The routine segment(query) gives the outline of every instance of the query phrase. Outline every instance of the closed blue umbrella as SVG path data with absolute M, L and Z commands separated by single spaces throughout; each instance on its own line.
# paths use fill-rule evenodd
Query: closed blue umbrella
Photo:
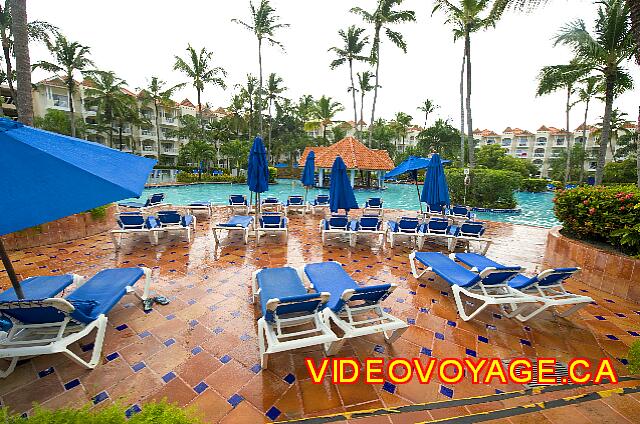
M 302 184 L 306 187 L 305 196 L 305 203 L 309 188 L 315 186 L 315 154 L 312 149 L 307 156 L 305 161 L 305 165 L 302 172 L 301 179 Z
M 438 154 L 434 153 L 430 159 L 429 165 L 426 169 L 425 180 L 421 197 L 421 201 L 427 203 L 430 207 L 437 206 L 435 207 L 450 206 L 450 200 L 448 186 L 442 163 Z
M 256 211 L 259 211 L 259 194 L 268 191 L 269 181 L 269 171 L 267 161 L 267 153 L 261 137 L 257 136 L 250 150 L 248 159 L 247 180 L 247 184 L 250 191 L 256 193 Z
M 347 169 L 341 157 L 337 156 L 332 166 L 330 184 L 330 209 L 332 212 L 336 212 L 340 209 L 344 209 L 347 213 L 351 209 L 359 209 L 355 196 L 347 174 Z
M 0 222 L 0 236 L 44 223 L 123 199 L 140 196 L 146 181 L 156 161 L 121 152 L 98 144 L 33 128 L 4 118 L 0 118 L 0 168 L 2 172 L 3 193 L 0 197 L 0 208 L 2 215 Z M 0 239 L 0 255 L 17 294 L 22 294 L 16 277 Z

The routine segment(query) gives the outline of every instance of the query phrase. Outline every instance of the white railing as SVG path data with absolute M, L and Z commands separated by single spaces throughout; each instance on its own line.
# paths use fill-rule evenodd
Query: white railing
M 534 153 L 533 157 L 539 158 L 543 158 L 544 157 L 544 153 Z
M 145 152 L 155 152 L 156 150 L 154 146 L 144 146 L 143 144 L 142 149 L 142 151 Z
M 165 149 L 167 148 L 163 149 L 163 153 L 165 154 L 176 155 L 179 153 L 178 149 Z

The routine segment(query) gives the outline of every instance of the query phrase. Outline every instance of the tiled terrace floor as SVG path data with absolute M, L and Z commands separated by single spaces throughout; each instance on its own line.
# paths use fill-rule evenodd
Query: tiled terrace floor
M 72 272 L 90 276 L 102 268 L 144 265 L 153 269 L 155 290 L 173 301 L 146 314 L 134 297 L 127 298 L 110 313 L 102 363 L 94 370 L 83 369 L 60 355 L 41 356 L 21 364 L 11 376 L 0 382 L 0 402 L 16 412 L 29 411 L 35 401 L 48 407 L 79 406 L 92 401 L 97 407 L 116 401 L 127 407 L 162 397 L 182 405 L 195 405 L 210 422 L 256 422 L 281 420 L 482 395 L 523 388 L 517 385 L 472 385 L 468 382 L 445 388 L 437 383 L 374 386 L 361 384 L 333 386 L 328 379 L 322 385 L 313 385 L 303 364 L 304 357 L 322 358 L 321 348 L 272 355 L 269 370 L 260 370 L 256 330 L 257 310 L 250 305 L 250 275 L 255 269 L 333 260 L 342 262 L 355 279 L 363 283 L 394 282 L 400 286 L 386 302 L 392 314 L 408 321 L 412 326 L 391 346 L 375 335 L 347 342 L 339 356 L 358 357 L 466 357 L 556 357 L 564 362 L 573 357 L 614 358 L 617 371 L 626 376 L 624 358 L 640 327 L 640 306 L 571 282 L 570 289 L 586 291 L 597 301 L 567 320 L 546 314 L 525 325 L 501 316 L 496 309 L 487 311 L 471 322 L 464 322 L 458 318 L 450 291 L 444 283 L 426 278 L 416 282 L 407 263 L 410 246 L 382 247 L 362 237 L 355 249 L 335 240 L 322 247 L 317 229 L 319 216 L 291 216 L 289 245 L 266 236 L 258 247 L 253 240 L 245 246 L 238 236 L 223 239 L 216 249 L 207 218 L 200 218 L 195 239 L 190 244 L 175 236 L 164 237 L 158 246 L 151 246 L 145 238 L 129 238 L 116 255 L 108 234 L 11 254 L 16 270 L 23 276 Z M 640 412 L 640 396 L 633 394 L 514 417 L 499 422 L 605 422 L 636 422 Z M 546 229 L 491 223 L 489 234 L 496 241 L 487 254 L 496 260 L 524 266 L 531 272 L 540 270 L 546 239 Z M 520 405 L 604 388 L 600 386 L 464 407 L 362 419 L 356 422 L 402 423 L 456 416 Z M 215 211 L 212 222 L 226 219 L 227 211 Z M 90 356 L 90 344 L 76 347 L 83 356 Z M 0 287 L 9 285 L 3 269 L 0 273 Z M 442 250 L 436 245 L 425 245 L 425 249 Z

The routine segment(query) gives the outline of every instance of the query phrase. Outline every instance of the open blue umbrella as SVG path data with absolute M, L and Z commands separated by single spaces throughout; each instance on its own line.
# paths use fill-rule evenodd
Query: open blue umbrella
M 393 178 L 405 173 L 409 173 L 411 179 L 415 181 L 416 189 L 420 206 L 420 211 L 422 215 L 422 204 L 420 200 L 420 192 L 417 179 L 418 170 L 427 168 L 430 162 L 429 158 L 420 157 L 416 156 L 410 156 L 397 166 L 397 167 L 390 171 L 385 175 L 385 179 Z
M 347 213 L 351 209 L 359 209 L 353 190 L 348 177 L 346 165 L 340 156 L 337 156 L 332 166 L 330 184 L 330 208 L 331 212 L 336 212 L 340 209 L 344 209 Z
M 0 236 L 38 225 L 126 198 L 139 197 L 147 179 L 156 161 L 125 153 L 94 143 L 33 128 L 4 118 L 0 118 L 0 168 L 2 172 L 3 193 L 0 197 L 0 208 L 2 215 L 0 222 Z M 0 239 L 0 255 L 17 295 L 21 297 L 22 291 L 5 250 Z
M 305 196 L 305 203 L 306 201 L 309 188 L 315 186 L 315 154 L 312 149 L 307 156 L 305 161 L 305 165 L 303 169 L 300 181 L 306 187 Z
M 261 137 L 257 136 L 254 141 L 249 153 L 247 175 L 247 184 L 251 192 L 256 193 L 256 212 L 259 212 L 259 194 L 268 191 L 269 184 L 269 171 L 267 161 L 267 153 Z
M 437 206 L 435 207 L 450 206 L 450 200 L 448 186 L 442 163 L 438 154 L 436 152 L 431 156 L 429 165 L 426 170 L 425 180 L 421 197 L 421 201 L 427 203 L 430 207 Z

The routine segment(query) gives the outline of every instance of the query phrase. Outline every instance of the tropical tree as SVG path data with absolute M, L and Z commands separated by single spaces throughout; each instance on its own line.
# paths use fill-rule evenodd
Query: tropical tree
M 123 92 L 126 81 L 116 76 L 114 72 L 108 71 L 92 71 L 87 74 L 88 86 L 85 90 L 85 105 L 88 107 L 97 107 L 97 121 L 100 132 L 106 132 L 109 142 L 109 146 L 113 148 L 113 131 L 117 119 L 127 115 L 126 109 L 130 106 L 129 102 L 131 97 Z
M 221 145 L 220 152 L 226 157 L 228 161 L 233 161 L 235 167 L 239 169 L 244 167 L 247 161 L 250 149 L 250 145 L 249 141 L 245 140 L 234 139 L 227 142 Z M 229 163 L 229 169 L 231 166 Z
M 222 67 L 212 67 L 211 61 L 214 53 L 207 51 L 204 47 L 198 52 L 188 43 L 187 52 L 187 56 L 186 60 L 175 55 L 175 63 L 173 69 L 181 72 L 188 76 L 192 81 L 192 86 L 196 89 L 197 93 L 198 115 L 202 120 L 202 110 L 201 95 L 204 90 L 206 84 L 211 84 L 226 89 L 226 85 L 223 79 L 220 75 L 226 77 L 227 73 Z
M 166 108 L 172 105 L 173 101 L 171 98 L 179 88 L 184 87 L 185 83 L 178 84 L 170 87 L 166 87 L 166 82 L 161 80 L 157 76 L 152 76 L 146 87 L 141 89 L 139 97 L 143 105 L 152 105 L 154 109 L 154 114 L 156 134 L 157 154 L 159 159 L 161 155 L 160 119 L 159 112 L 160 107 Z
M 402 151 L 404 151 L 406 136 L 407 132 L 413 117 L 403 112 L 397 112 L 394 119 L 391 123 L 391 127 L 392 126 L 396 132 L 396 151 L 397 149 L 397 140 L 401 138 L 402 144 Z
M 338 31 L 343 43 L 343 47 L 332 47 L 328 50 L 335 52 L 337 56 L 330 64 L 331 70 L 346 63 L 349 65 L 350 86 L 349 91 L 351 91 L 353 103 L 354 123 L 356 127 L 356 132 L 358 132 L 358 123 L 356 97 L 356 89 L 354 81 L 353 66 L 353 61 L 368 61 L 370 58 L 361 54 L 368 42 L 368 36 L 361 37 L 365 29 L 350 25 L 345 33 L 344 29 Z
M 216 160 L 216 150 L 213 145 L 203 140 L 194 139 L 188 141 L 186 144 L 182 145 L 179 152 L 178 161 L 181 163 L 188 163 L 197 164 L 198 168 L 198 179 L 201 180 L 202 168 L 202 164 Z
M 435 0 L 435 2 L 432 14 L 442 9 L 446 16 L 446 23 L 453 25 L 453 29 L 454 41 L 464 38 L 464 62 L 466 65 L 466 112 L 469 166 L 473 167 L 475 164 L 474 154 L 475 150 L 471 109 L 472 76 L 471 53 L 471 34 L 480 30 L 495 26 L 502 9 L 490 10 L 491 0 L 459 0 L 457 5 L 447 0 Z
M 627 118 L 627 113 L 621 111 L 617 108 L 612 110 L 610 121 L 611 135 L 609 142 L 609 146 L 612 157 L 616 157 L 617 152 L 614 143 L 617 144 L 618 138 L 622 135 L 627 136 L 632 132 L 628 127 L 630 122 Z M 594 132 L 593 133 L 596 138 L 601 140 L 604 124 L 603 117 L 600 117 L 600 122 L 596 123 Z
M 316 103 L 312 95 L 307 95 L 300 96 L 297 106 L 297 114 L 302 121 L 306 122 L 314 117 L 314 111 Z
M 567 45 L 572 48 L 577 58 L 594 72 L 601 76 L 604 81 L 605 105 L 602 133 L 598 155 L 595 179 L 595 184 L 601 184 L 605 162 L 607 145 L 611 137 L 611 116 L 613 108 L 613 100 L 622 80 L 632 80 L 622 64 L 633 56 L 638 47 L 631 32 L 631 28 L 628 5 L 621 0 L 607 0 L 600 2 L 593 35 L 586 28 L 584 21 L 578 20 L 568 24 L 561 29 L 555 39 L 555 44 Z
M 444 158 L 452 160 L 459 157 L 464 153 L 464 144 L 461 149 L 458 141 L 460 137 L 460 132 L 447 121 L 438 119 L 433 126 L 425 129 L 418 134 L 418 140 L 416 148 L 416 153 L 421 156 L 427 156 L 434 150 Z
M 587 125 L 589 109 L 591 100 L 598 92 L 598 78 L 594 76 L 588 76 L 580 81 L 581 86 L 578 87 L 576 92 L 578 96 L 578 101 L 585 104 L 584 120 L 582 126 L 582 141 L 581 145 L 583 152 L 582 156 L 585 157 L 585 153 L 587 137 Z M 583 162 L 579 175 L 579 181 L 583 181 L 584 177 L 584 164 Z
M 72 136 L 76 137 L 75 118 L 75 111 L 73 99 L 73 95 L 76 90 L 76 82 L 74 79 L 74 73 L 87 71 L 88 66 L 94 66 L 93 62 L 89 58 L 90 48 L 79 43 L 68 40 L 65 36 L 58 34 L 55 39 L 55 43 L 48 42 L 47 46 L 54 58 L 54 62 L 45 61 L 41 61 L 34 64 L 33 68 L 40 68 L 46 71 L 61 74 L 68 94 Z
M 357 14 L 367 23 L 373 25 L 374 33 L 373 43 L 371 53 L 371 61 L 375 63 L 375 74 L 374 95 L 371 116 L 371 125 L 375 120 L 375 112 L 378 94 L 379 82 L 380 56 L 380 45 L 382 41 L 381 33 L 383 30 L 389 40 L 406 53 L 407 49 L 407 45 L 402 34 L 392 29 L 392 26 L 401 23 L 411 22 L 415 21 L 415 12 L 408 10 L 395 10 L 395 6 L 400 6 L 404 0 L 378 0 L 376 9 L 371 13 L 359 7 L 352 8 L 351 12 Z M 368 144 L 371 145 L 373 131 L 369 130 Z
M 539 96 L 551 93 L 560 90 L 566 90 L 566 95 L 565 112 L 566 124 L 565 128 L 567 140 L 567 150 L 571 151 L 572 145 L 571 141 L 570 122 L 570 111 L 573 106 L 572 97 L 575 91 L 575 86 L 588 70 L 575 61 L 567 65 L 560 65 L 546 66 L 541 69 L 538 78 L 538 86 L 536 95 Z M 571 166 L 571 155 L 567 155 L 564 178 L 563 179 L 565 185 L 569 181 Z
M 251 139 L 252 137 L 254 126 L 254 120 L 256 101 L 256 89 L 257 79 L 253 76 L 251 74 L 247 74 L 246 79 L 246 85 L 237 85 L 240 89 L 240 95 L 248 106 L 247 113 L 248 111 L 248 120 L 247 124 L 248 128 L 248 138 Z
M 236 137 L 239 138 L 240 136 L 241 130 L 245 130 L 246 124 L 244 113 L 245 107 L 245 98 L 241 93 L 233 95 L 228 109 L 231 115 L 231 119 L 233 123 L 235 130 Z
M 270 73 L 268 78 L 266 90 L 266 96 L 268 104 L 269 127 L 268 138 L 268 145 L 269 153 L 268 151 L 269 160 L 272 160 L 274 156 L 271 151 L 272 145 L 271 141 L 272 131 L 272 106 L 273 104 L 287 88 L 282 86 L 283 82 L 283 79 L 274 73 Z
M 250 0 L 250 9 L 251 19 L 250 24 L 238 19 L 232 19 L 232 22 L 238 23 L 254 33 L 258 42 L 259 85 L 258 90 L 258 101 L 257 108 L 259 115 L 259 125 L 260 135 L 264 134 L 263 133 L 262 103 L 263 83 L 262 52 L 262 45 L 264 40 L 272 46 L 277 46 L 284 50 L 283 45 L 274 38 L 276 30 L 290 26 L 287 24 L 278 22 L 280 18 L 276 13 L 276 10 L 270 5 L 269 0 L 261 0 L 257 9 Z
M 327 128 L 331 123 L 333 119 L 337 113 L 344 110 L 344 108 L 341 103 L 333 101 L 331 97 L 327 97 L 323 95 L 316 103 L 313 111 L 314 117 L 320 121 L 323 128 L 323 135 L 322 137 L 325 144 L 327 144 L 327 139 L 326 134 Z
M 5 0 L 4 4 L 0 4 L 0 42 L 1 42 L 7 78 L 6 80 L 13 98 L 17 102 L 17 94 L 14 83 L 15 77 L 15 72 L 13 64 L 14 48 L 14 44 L 11 13 L 11 2 L 14 0 Z M 27 23 L 27 33 L 29 41 L 37 41 L 45 43 L 49 41 L 50 35 L 58 35 L 58 28 L 44 21 L 33 21 Z
M 371 80 L 374 76 L 373 72 L 367 71 L 357 73 L 358 85 L 358 90 L 360 93 L 360 120 L 356 123 L 359 127 L 359 131 L 362 136 L 362 127 L 364 122 L 363 118 L 364 102 L 364 98 L 367 92 L 371 91 L 375 88 L 371 84 Z M 371 142 L 369 138 L 368 143 L 369 147 L 371 147 Z
M 426 99 L 417 109 L 425 114 L 425 127 L 427 126 L 429 114 L 433 113 L 439 106 L 429 99 Z
M 34 127 L 64 135 L 71 136 L 71 125 L 68 114 L 61 110 L 55 109 L 48 109 L 43 117 L 34 116 Z M 77 133 L 80 137 L 84 137 L 85 133 L 85 127 L 83 119 L 80 117 L 76 117 L 76 129 Z

